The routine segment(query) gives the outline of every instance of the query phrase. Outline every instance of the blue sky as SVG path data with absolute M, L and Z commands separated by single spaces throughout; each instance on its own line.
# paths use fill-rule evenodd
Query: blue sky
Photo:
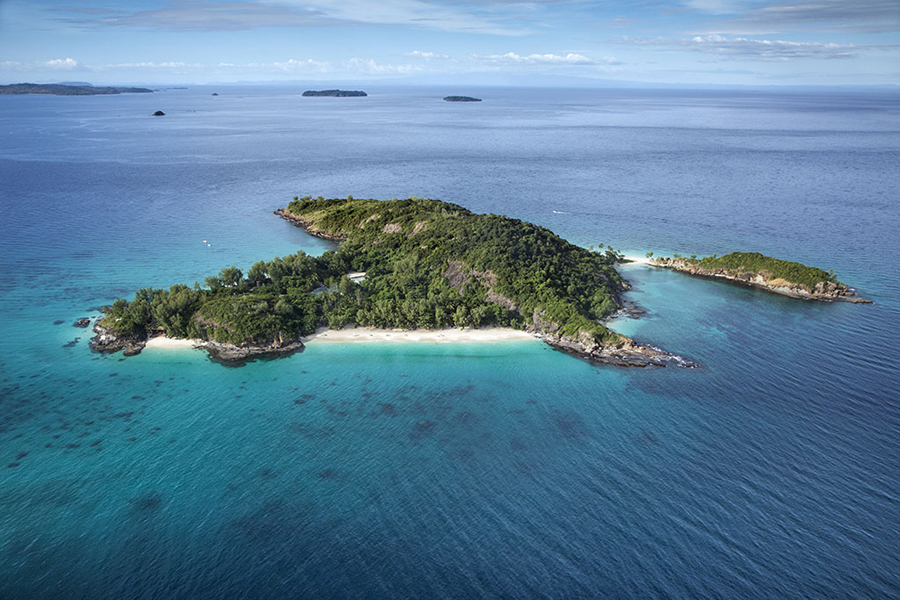
M 77 81 L 160 84 L 259 81 L 387 81 L 563 84 L 577 78 L 601 81 L 697 84 L 775 85 L 847 85 L 900 84 L 900 0 L 636 0 L 632 2 L 545 0 L 530 1 L 496 0 L 163 0 L 143 2 L 112 0 L 0 0 L 0 82 L 37 81 Z

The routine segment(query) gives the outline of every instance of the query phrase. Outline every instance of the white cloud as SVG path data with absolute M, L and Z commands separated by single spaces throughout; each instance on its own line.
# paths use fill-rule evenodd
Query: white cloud
M 407 54 L 407 56 L 422 58 L 428 60 L 434 60 L 438 59 L 443 60 L 450 59 L 451 57 L 445 54 L 440 54 L 427 51 L 422 51 L 416 50 Z
M 797 42 L 781 40 L 762 40 L 739 37 L 728 38 L 717 34 L 712 34 L 685 39 L 659 38 L 623 38 L 620 42 L 634 45 L 659 46 L 736 58 L 772 61 L 786 61 L 796 59 L 845 59 L 857 57 L 859 50 L 857 46 L 814 42 Z
M 403 64 L 399 65 L 390 65 L 380 64 L 371 59 L 352 58 L 342 63 L 347 70 L 364 74 L 373 75 L 408 75 L 422 70 L 421 67 Z
M 581 54 L 569 53 L 565 55 L 547 54 L 540 54 L 520 55 L 514 52 L 508 52 L 504 54 L 483 56 L 483 58 L 489 61 L 500 63 L 539 65 L 588 65 L 595 64 L 595 61 L 588 57 Z M 605 56 L 604 62 L 610 64 L 615 60 Z
M 323 73 L 331 71 L 331 66 L 328 62 L 311 59 L 298 60 L 292 58 L 285 61 L 276 61 L 265 63 L 251 63 L 244 65 L 232 65 L 228 68 L 249 69 L 270 72 L 307 73 Z
M 66 58 L 64 59 L 54 59 L 46 61 L 42 64 L 48 68 L 55 69 L 73 69 L 78 67 L 79 65 L 77 61 L 71 58 Z
M 52 59 L 44 61 L 29 62 L 15 61 L 4 61 L 0 62 L 0 70 L 28 71 L 53 70 L 72 70 L 81 67 L 77 60 L 68 57 L 63 59 Z

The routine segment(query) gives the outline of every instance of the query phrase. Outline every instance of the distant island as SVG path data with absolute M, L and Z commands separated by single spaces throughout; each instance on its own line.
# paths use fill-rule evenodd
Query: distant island
M 165 116 L 165 114 L 167 114 L 160 110 L 158 110 L 151 114 L 151 116 Z
M 750 286 L 793 298 L 826 301 L 844 301 L 856 303 L 871 303 L 871 301 L 856 296 L 856 291 L 843 283 L 837 281 L 833 273 L 798 263 L 765 256 L 757 252 L 733 252 L 720 257 L 716 255 L 700 258 L 695 255 L 688 258 L 676 254 L 672 257 L 653 257 L 649 255 L 651 265 L 674 270 L 698 276 L 723 279 L 727 281 Z
M 9 95 L 16 94 L 72 95 L 76 96 L 93 95 L 111 95 L 129 93 L 153 93 L 151 89 L 132 87 L 96 87 L 89 84 L 79 84 L 75 85 L 65 84 L 47 84 L 17 83 L 19 84 L 0 85 L 0 93 Z
M 483 99 L 466 96 L 457 96 L 447 96 L 443 98 L 444 101 L 451 102 L 481 102 Z
M 367 93 L 363 91 L 352 91 L 333 89 L 331 90 L 319 90 L 321 91 L 309 90 L 303 92 L 302 96 L 307 97 L 366 97 Z
M 276 214 L 316 236 L 340 242 L 339 247 L 314 258 L 300 251 L 293 255 L 255 263 L 245 274 L 233 265 L 206 279 L 205 286 L 174 285 L 169 290 L 148 288 L 138 291 L 132 300 L 117 299 L 95 326 L 94 351 L 138 353 L 152 336 L 194 339 L 219 360 L 242 360 L 260 355 L 289 353 L 303 348 L 302 338 L 324 326 L 333 329 L 355 326 L 408 329 L 477 328 L 492 326 L 525 330 L 558 348 L 597 362 L 625 366 L 694 365 L 686 360 L 609 330 L 602 322 L 624 308 L 619 294 L 630 287 L 613 266 L 623 258 L 615 251 L 595 252 L 569 243 L 543 227 L 498 215 L 473 213 L 455 204 L 415 197 L 392 201 L 296 198 Z

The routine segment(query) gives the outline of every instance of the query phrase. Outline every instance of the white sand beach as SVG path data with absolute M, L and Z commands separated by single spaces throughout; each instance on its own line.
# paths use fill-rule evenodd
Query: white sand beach
M 624 258 L 632 263 L 627 264 L 635 264 L 646 265 L 651 263 L 648 257 L 644 256 L 629 255 L 625 255 Z
M 428 330 L 378 329 L 372 328 L 358 327 L 338 330 L 321 329 L 314 334 L 303 339 L 304 343 L 316 342 L 420 342 L 443 343 L 466 342 L 493 342 L 535 339 L 532 335 L 523 331 L 507 328 L 460 329 L 460 328 Z
M 182 339 L 174 339 L 163 336 L 158 336 L 149 339 L 146 343 L 146 348 L 168 349 L 181 348 L 191 348 L 198 344 L 202 344 L 202 340 Z
M 492 328 L 470 329 L 454 328 L 430 330 L 381 329 L 362 327 L 337 330 L 321 328 L 311 335 L 301 338 L 304 344 L 327 342 L 337 343 L 384 342 L 419 342 L 442 343 L 494 342 L 536 339 L 533 335 L 523 331 L 507 328 Z M 163 336 L 158 336 L 149 339 L 146 344 L 147 349 L 170 349 L 202 347 L 205 341 L 193 339 L 174 339 Z

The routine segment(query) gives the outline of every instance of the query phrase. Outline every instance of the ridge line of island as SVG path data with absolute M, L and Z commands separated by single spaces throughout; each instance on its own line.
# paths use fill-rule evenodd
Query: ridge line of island
M 162 336 L 206 349 L 214 360 L 227 362 L 285 355 L 303 350 L 305 341 L 326 329 L 375 328 L 401 333 L 412 330 L 438 331 L 450 328 L 508 328 L 535 336 L 553 347 L 596 363 L 637 367 L 674 365 L 696 368 L 696 362 L 610 330 L 603 324 L 613 316 L 642 313 L 620 296 L 631 287 L 615 267 L 625 259 L 615 250 L 594 251 L 570 243 L 543 227 L 495 214 L 477 214 L 452 203 L 414 197 L 403 200 L 297 198 L 274 213 L 318 237 L 339 243 L 317 258 L 302 252 L 255 263 L 245 274 L 233 265 L 206 279 L 204 286 L 173 285 L 169 290 L 144 288 L 130 301 L 118 298 L 95 323 L 90 348 L 98 352 L 124 351 L 126 357 L 140 352 L 150 339 Z M 763 257 L 775 264 L 796 265 L 824 277 L 823 290 L 842 289 L 850 296 L 854 294 L 824 271 Z M 802 288 L 804 281 L 788 282 Z

